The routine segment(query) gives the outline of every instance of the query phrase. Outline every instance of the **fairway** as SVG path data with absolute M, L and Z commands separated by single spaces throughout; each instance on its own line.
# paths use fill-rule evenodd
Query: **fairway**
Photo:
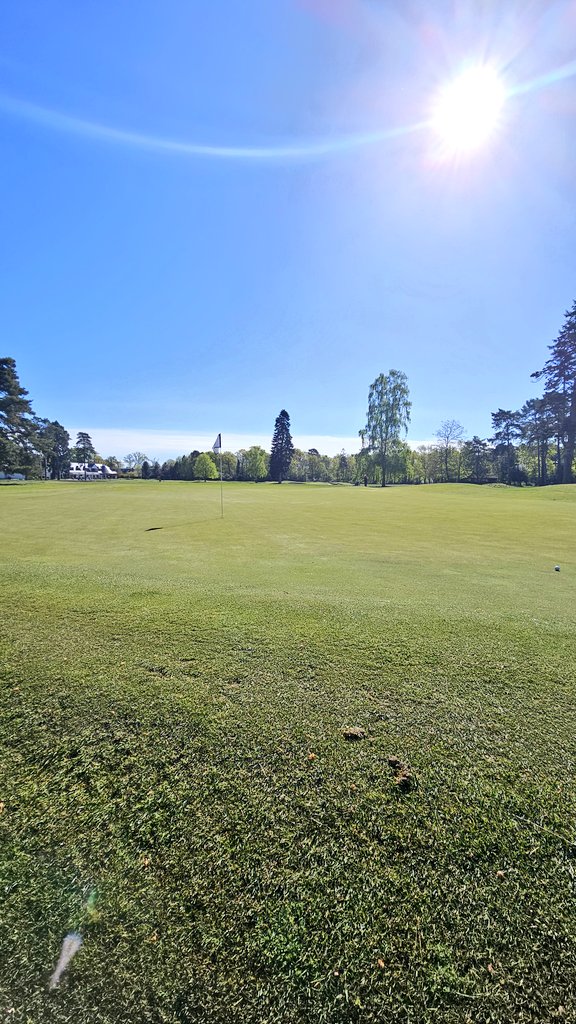
M 517 488 L 447 485 L 377 488 L 314 485 L 224 484 L 224 519 L 218 483 L 99 482 L 0 486 L 0 521 L 2 534 L 0 846 L 0 1010 L 16 1023 L 276 1024 L 552 1022 L 576 1015 L 575 813 L 576 735 L 576 487 Z M 63 937 L 78 930 L 85 940 L 58 988 L 47 991 Z M 405 793 L 396 786 L 388 756 L 411 764 L 416 785 Z M 356 725 L 366 738 L 347 743 L 341 730 Z

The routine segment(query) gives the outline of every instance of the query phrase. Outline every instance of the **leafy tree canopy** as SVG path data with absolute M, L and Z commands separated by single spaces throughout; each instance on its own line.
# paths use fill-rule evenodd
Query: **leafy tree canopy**
M 388 375 L 380 374 L 370 387 L 366 427 L 360 433 L 363 447 L 367 438 L 367 450 L 377 453 L 381 471 L 381 485 L 385 487 L 389 449 L 392 443 L 400 439 L 401 432 L 406 432 L 410 421 L 411 403 L 409 399 L 408 379 L 402 371 L 391 369 Z
M 205 452 L 199 454 L 194 463 L 194 479 L 210 480 L 218 479 L 218 473 L 215 465 L 209 453 Z
M 129 453 L 124 457 L 125 464 L 132 470 L 140 470 L 145 462 L 150 462 L 149 456 L 142 452 L 135 451 L 137 452 Z
M 268 457 L 266 452 L 259 446 L 253 446 L 244 453 L 242 463 L 242 471 L 244 477 L 255 482 L 265 480 L 268 474 Z

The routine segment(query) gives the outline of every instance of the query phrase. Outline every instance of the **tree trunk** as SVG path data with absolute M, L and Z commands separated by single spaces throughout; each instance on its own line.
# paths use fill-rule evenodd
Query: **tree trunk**
M 387 445 L 385 445 L 382 454 L 382 461 L 381 466 L 382 474 L 381 487 L 386 487 L 386 472 L 387 450 Z
M 565 424 L 566 442 L 564 448 L 562 466 L 562 483 L 572 483 L 572 466 L 576 442 L 576 385 L 572 391 L 569 409 Z
M 559 433 L 556 438 L 556 459 L 555 474 L 554 483 L 560 483 L 562 478 L 562 466 L 561 443 L 561 437 Z

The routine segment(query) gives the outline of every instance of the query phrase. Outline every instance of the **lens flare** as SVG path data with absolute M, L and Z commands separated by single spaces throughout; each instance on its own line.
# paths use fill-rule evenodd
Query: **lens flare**
M 487 66 L 476 66 L 468 69 L 444 87 L 438 95 L 434 104 L 430 125 L 437 139 L 442 156 L 447 157 L 465 156 L 485 146 L 501 126 L 501 117 L 507 94 L 503 83 L 495 70 Z

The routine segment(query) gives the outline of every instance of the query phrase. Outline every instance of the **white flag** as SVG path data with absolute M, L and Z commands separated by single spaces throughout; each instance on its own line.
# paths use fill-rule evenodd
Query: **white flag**
M 219 433 L 211 449 L 215 452 L 219 452 L 221 449 L 221 434 Z

